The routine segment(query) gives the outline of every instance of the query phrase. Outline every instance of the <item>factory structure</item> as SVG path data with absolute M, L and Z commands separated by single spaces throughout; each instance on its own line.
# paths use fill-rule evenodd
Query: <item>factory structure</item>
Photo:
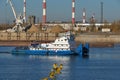
M 90 20 L 89 24 L 86 19 L 86 11 L 84 7 L 83 9 L 82 18 L 82 22 L 76 22 L 75 19 L 75 0 L 72 0 L 72 10 L 71 23 L 69 22 L 63 23 L 65 22 L 60 21 L 62 22 L 58 21 L 60 22 L 55 21 L 57 22 L 53 22 L 45 23 L 47 22 L 46 17 L 46 9 L 47 5 L 46 4 L 46 0 L 43 0 L 43 14 L 42 23 L 43 25 L 52 26 L 60 25 L 61 26 L 65 29 L 71 29 L 72 26 L 75 30 L 79 30 L 77 29 L 81 28 L 81 30 L 85 31 L 87 28 L 88 27 L 93 25 L 97 27 L 97 28 L 102 26 L 107 25 L 103 23 L 103 2 L 101 2 L 101 22 L 100 23 L 96 23 L 95 14 L 96 13 L 93 13 L 90 19 Z M 111 30 L 107 28 L 107 29 L 104 30 L 110 31 Z M 111 25 L 111 23 L 106 24 L 109 25 Z
M 63 27 L 65 29 L 71 29 L 72 26 L 75 30 L 76 30 L 80 28 L 82 29 L 80 30 L 86 30 L 87 28 L 88 27 L 92 25 L 97 26 L 95 27 L 99 27 L 102 26 L 107 25 L 103 23 L 103 4 L 101 1 L 101 23 L 96 23 L 95 17 L 94 13 L 90 19 L 90 20 L 89 24 L 86 19 L 86 11 L 84 7 L 83 9 L 82 18 L 82 22 L 76 22 L 75 19 L 75 0 L 72 0 L 72 6 L 71 4 L 72 8 L 72 13 L 71 11 L 72 15 L 71 18 L 71 22 L 67 23 L 59 22 L 49 22 L 48 24 L 47 19 L 47 14 L 46 16 L 47 9 L 46 11 L 47 7 L 47 4 L 46 6 L 47 1 L 45 0 L 42 1 L 42 6 L 43 10 L 42 13 L 43 11 L 42 18 L 42 24 L 43 28 L 44 26 L 48 26 L 46 28 L 50 26 L 54 26 L 59 25 Z M 34 16 L 30 16 L 29 15 L 28 20 L 27 22 L 26 15 L 26 7 L 27 3 L 26 5 L 26 0 L 24 0 L 23 15 L 17 16 L 16 12 L 15 11 L 14 7 L 11 1 L 13 0 L 8 0 L 12 9 L 15 19 L 16 24 L 10 31 L 9 29 L 6 31 L 10 32 L 9 31 L 13 32 L 20 31 L 25 31 L 23 30 L 27 27 L 21 27 L 21 24 L 23 24 L 28 22 L 30 24 L 40 25 L 38 24 L 35 23 L 36 17 Z M 106 24 L 109 25 L 111 25 L 111 23 Z
M 72 14 L 71 19 L 72 17 L 71 22 L 72 23 L 68 22 L 64 23 L 65 22 L 60 21 L 62 22 L 58 21 L 60 22 L 55 21 L 57 22 L 53 22 L 45 23 L 47 22 L 46 17 L 47 16 L 46 13 L 46 9 L 47 5 L 46 4 L 46 0 L 43 0 L 43 14 L 42 23 L 43 25 L 52 26 L 58 25 L 62 26 L 66 29 L 70 29 L 71 25 L 72 27 L 79 27 L 80 26 L 85 29 L 87 27 L 93 25 L 93 22 L 96 27 L 104 26 L 105 24 L 103 22 L 103 2 L 101 2 L 101 23 L 96 23 L 95 16 L 94 12 L 90 19 L 90 20 L 89 24 L 86 19 L 86 11 L 84 7 L 83 9 L 82 18 L 82 22 L 76 23 L 75 18 L 75 0 L 72 0 Z M 108 25 L 111 25 L 111 23 L 108 23 Z M 77 29 L 79 28 L 75 28 Z

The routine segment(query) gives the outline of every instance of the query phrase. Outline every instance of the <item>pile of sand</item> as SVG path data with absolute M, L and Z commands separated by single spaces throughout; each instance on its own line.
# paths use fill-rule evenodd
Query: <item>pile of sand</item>
M 30 33 L 39 32 L 38 26 L 37 28 L 35 25 L 30 26 L 32 27 L 26 32 L 32 32 Z
M 57 25 L 56 26 L 52 26 L 52 27 L 47 26 L 47 29 L 43 32 L 54 33 L 60 33 L 65 31 L 61 26 Z M 33 24 L 27 32 L 33 33 L 36 32 L 42 32 L 41 27 L 42 29 L 42 27 L 34 25 Z
M 65 32 L 64 31 L 64 30 L 61 26 L 57 25 L 53 27 L 52 26 L 50 32 L 55 33 Z

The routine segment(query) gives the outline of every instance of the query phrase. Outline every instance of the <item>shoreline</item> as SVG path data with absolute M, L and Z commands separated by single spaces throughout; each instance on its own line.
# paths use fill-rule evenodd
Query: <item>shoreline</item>
M 13 46 L 17 47 L 22 46 L 26 46 L 30 45 L 31 41 L 0 41 L 0 46 Z M 113 47 L 115 43 L 116 44 L 117 43 L 109 42 L 91 42 L 89 43 L 90 47 Z M 77 45 L 78 45 L 82 42 L 77 41 Z M 43 43 L 40 41 L 38 41 L 38 43 Z M 47 41 L 50 42 L 52 41 Z M 83 42 L 83 44 L 84 44 L 84 43 Z M 118 44 L 119 44 L 119 43 L 118 42 Z
M 31 45 L 29 44 L 33 41 L 37 41 L 38 43 L 42 43 L 53 42 L 58 36 L 54 33 L 0 33 L 0 46 L 26 46 Z M 90 47 L 110 47 L 115 46 L 113 45 L 117 43 L 120 44 L 120 33 L 78 33 L 80 34 L 76 34 L 75 41 L 76 41 L 78 46 L 79 43 L 83 43 L 83 44 L 87 42 L 88 43 L 90 44 Z

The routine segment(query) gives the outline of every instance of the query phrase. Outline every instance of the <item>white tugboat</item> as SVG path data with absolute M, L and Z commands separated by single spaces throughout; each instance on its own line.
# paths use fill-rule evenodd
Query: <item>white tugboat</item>
M 81 44 L 78 45 L 80 46 L 76 46 L 76 43 L 74 35 L 69 32 L 67 32 L 64 36 L 57 38 L 54 42 L 50 43 L 43 43 L 39 44 L 37 43 L 33 43 L 29 46 L 28 47 L 27 49 L 21 49 L 17 48 L 12 51 L 13 54 L 28 54 L 35 55 L 33 54 L 42 55 L 79 55 L 88 56 L 89 50 L 89 44 L 87 43 L 83 46 L 82 42 Z

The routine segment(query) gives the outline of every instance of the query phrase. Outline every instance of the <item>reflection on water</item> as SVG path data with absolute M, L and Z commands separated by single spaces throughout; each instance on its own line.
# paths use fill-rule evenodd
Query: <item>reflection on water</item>
M 16 48 L 15 47 L 11 47 L 3 46 L 5 47 L 1 46 L 0 47 L 0 53 L 10 53 L 12 49 Z
M 49 56 L 31 55 L 12 55 L 10 54 L 0 53 L 0 80 L 39 80 L 48 75 L 51 70 L 53 64 L 55 63 L 59 64 L 63 64 L 63 67 L 62 74 L 59 75 L 57 80 L 120 80 L 119 73 L 120 75 L 120 48 L 118 45 L 117 47 L 109 48 L 90 48 L 90 51 L 89 58 L 83 58 L 80 56 Z M 6 51 L 6 48 L 5 49 Z
M 29 58 L 32 59 L 46 59 L 54 61 L 70 61 L 70 56 L 46 56 L 34 55 L 30 55 Z
M 90 50 L 90 54 L 89 58 L 91 59 L 95 59 L 106 60 L 104 59 L 108 60 L 106 59 L 111 60 L 120 60 L 120 47 L 117 46 L 116 48 L 116 46 L 112 48 L 91 48 Z
M 105 59 L 112 60 L 110 59 L 115 60 L 120 60 L 120 54 L 110 54 L 112 55 L 105 53 L 107 54 L 93 54 L 89 57 L 92 59 L 99 59 L 103 60 Z

